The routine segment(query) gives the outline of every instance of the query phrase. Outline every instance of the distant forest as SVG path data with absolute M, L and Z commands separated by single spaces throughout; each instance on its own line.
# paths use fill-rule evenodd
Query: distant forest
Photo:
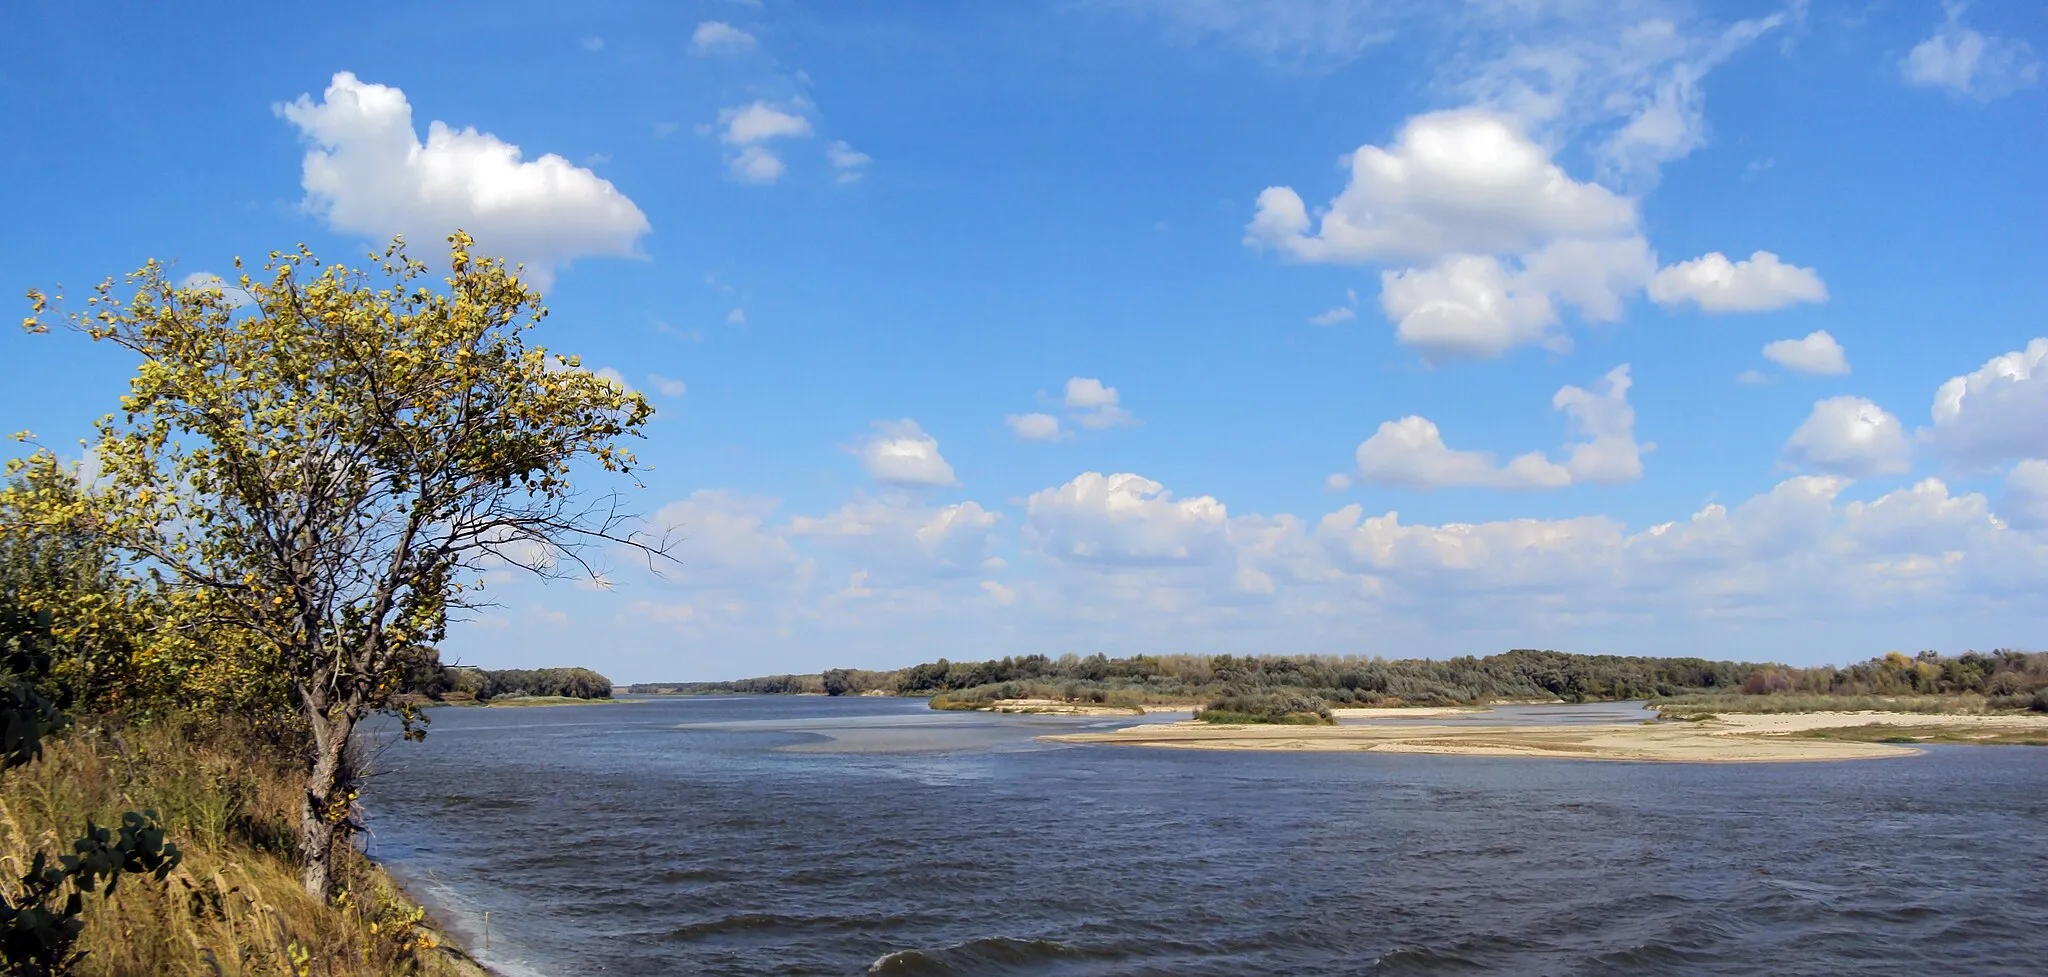
M 1335 706 L 1456 705 L 1505 700 L 1602 701 L 1717 694 L 1838 696 L 1983 695 L 1991 708 L 2048 708 L 2048 653 L 2005 650 L 1949 656 L 1930 651 L 1911 657 L 1895 652 L 1854 665 L 1800 667 L 1687 658 L 1585 655 L 1543 650 L 1516 650 L 1484 657 L 1394 660 L 1356 657 L 1143 655 L 1124 658 L 1031 655 L 978 662 L 939 661 L 888 671 L 836 669 L 817 674 L 771 676 L 721 682 L 639 684 L 629 687 L 635 693 L 714 694 L 792 694 L 933 696 L 940 707 L 966 707 L 1001 699 L 1040 698 L 1119 705 L 1206 702 L 1219 697 L 1298 692 Z
M 556 697 L 590 699 L 610 699 L 613 692 L 612 680 L 595 671 L 582 667 L 490 670 L 472 667 L 442 665 L 434 648 L 419 647 L 410 652 L 414 657 L 404 672 L 404 693 L 431 701 L 444 702 L 486 701 L 519 697 Z

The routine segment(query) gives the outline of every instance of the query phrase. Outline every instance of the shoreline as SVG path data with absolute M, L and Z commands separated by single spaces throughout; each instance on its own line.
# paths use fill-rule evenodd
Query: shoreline
M 400 901 L 418 908 L 424 913 L 422 925 L 415 925 L 414 930 L 432 939 L 432 945 L 419 951 L 435 958 L 454 977 L 502 977 L 499 973 L 480 961 L 466 942 L 455 937 L 451 928 L 434 908 L 410 889 L 380 861 L 363 854 L 374 887 L 385 888 Z
M 2048 717 L 2015 715 L 1934 717 L 1908 713 L 1802 713 L 1722 716 L 1706 720 L 1576 725 L 1388 724 L 1356 723 L 1334 726 L 1213 725 L 1191 721 L 1136 725 L 1111 731 L 1048 735 L 1039 738 L 1050 742 L 1206 750 L 1258 750 L 1288 752 L 1363 752 L 1650 762 L 1729 763 L 1812 762 L 1905 757 L 1920 754 L 1918 734 L 1944 742 L 1996 741 L 2014 734 L 2041 735 L 2048 742 Z M 1873 742 L 1865 727 L 1882 724 L 1899 727 L 1897 742 Z M 1861 730 L 1858 738 L 1827 739 L 1828 730 Z
M 1001 699 L 965 710 L 1006 714 L 1096 716 L 1142 716 L 1172 714 L 1193 714 L 1203 706 L 1193 703 L 1122 706 L 1051 699 Z M 1469 706 L 1348 707 L 1331 709 L 1332 716 L 1341 719 L 1403 718 L 1422 718 L 1490 712 L 1493 704 Z
M 419 708 L 533 708 L 563 706 L 598 705 L 623 705 L 646 700 L 614 698 L 598 698 L 586 699 L 571 697 L 547 696 L 518 696 L 506 698 L 480 701 L 476 700 L 429 700 L 419 704 Z

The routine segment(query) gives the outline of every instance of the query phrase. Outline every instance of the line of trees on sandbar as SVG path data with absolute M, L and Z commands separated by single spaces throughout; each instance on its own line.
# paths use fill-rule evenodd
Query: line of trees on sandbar
M 1292 692 L 1245 695 L 1227 695 L 1216 698 L 1193 714 L 1197 721 L 1225 724 L 1332 725 L 1334 720 L 1327 702 L 1315 697 Z
M 944 697 L 953 703 L 1010 698 L 1044 698 L 1123 705 L 1150 702 L 1205 702 L 1218 696 L 1297 691 L 1339 705 L 1457 704 L 1498 699 L 1628 699 L 1706 690 L 1735 691 L 1759 665 L 1698 659 L 1579 655 L 1553 651 L 1518 650 L 1492 656 L 1402 660 L 1329 656 L 1139 655 L 1125 658 L 1029 655 L 975 662 L 936 661 L 889 671 L 838 669 L 815 675 L 782 675 L 732 681 L 633 686 L 633 691 L 724 694 L 865 693 Z
M 2048 653 L 2005 650 L 1947 656 L 1927 650 L 1912 658 L 1896 652 L 1855 665 L 1798 667 L 1779 664 L 1636 656 L 1589 655 L 1523 649 L 1482 657 L 1407 659 L 1320 656 L 1140 655 L 1124 658 L 1028 655 L 974 662 L 937 661 L 888 671 L 844 669 L 716 682 L 635 685 L 633 692 L 700 694 L 885 694 L 933 697 L 936 708 L 973 708 L 996 700 L 1037 698 L 1131 706 L 1147 703 L 1208 703 L 1222 697 L 1298 692 L 1337 706 L 1458 705 L 1510 700 L 1610 701 L 1708 695 L 1979 695 L 1997 709 L 2048 708 Z
M 472 666 L 442 665 L 437 649 L 419 646 L 408 653 L 413 656 L 405 671 L 405 693 L 430 701 L 451 703 L 480 702 L 525 697 L 548 697 L 598 700 L 611 698 L 614 686 L 610 679 L 591 669 L 580 667 L 557 667 L 534 669 L 485 669 Z

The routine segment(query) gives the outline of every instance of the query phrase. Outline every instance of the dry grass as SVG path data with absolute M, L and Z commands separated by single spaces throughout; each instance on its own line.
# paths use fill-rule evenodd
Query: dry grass
M 1681 718 L 1702 713 L 1763 714 L 1826 712 L 1892 712 L 1937 715 L 1943 714 L 1966 715 L 1989 714 L 2013 711 L 1995 709 L 1985 696 L 1971 694 L 1879 696 L 1840 696 L 1785 694 L 1754 695 L 1738 694 L 1701 694 L 1654 699 L 1650 703 L 1668 718 Z
M 2048 746 L 2048 731 L 2037 729 L 1992 727 L 1932 723 L 1928 724 L 1877 724 L 1804 730 L 1787 735 L 1811 738 L 1899 744 L 1928 743 L 1940 744 Z
M 441 946 L 419 910 L 368 860 L 352 856 L 338 873 L 344 890 L 334 905 L 322 905 L 299 886 L 290 853 L 296 794 L 290 769 L 227 736 L 154 729 L 111 735 L 85 733 L 47 746 L 42 760 L 0 776 L 0 885 L 10 889 L 37 851 L 62 851 L 90 819 L 105 825 L 127 810 L 155 809 L 186 857 L 164 884 L 130 877 L 111 898 L 88 897 L 79 974 L 108 977 L 183 975 L 329 977 L 482 975 L 462 954 Z

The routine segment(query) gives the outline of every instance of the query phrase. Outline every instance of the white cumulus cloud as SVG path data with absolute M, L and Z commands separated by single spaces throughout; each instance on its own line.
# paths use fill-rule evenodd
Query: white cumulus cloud
M 1064 402 L 1070 417 L 1077 424 L 1088 429 L 1102 429 L 1136 423 L 1136 417 L 1120 405 L 1120 396 L 1117 388 L 1106 386 L 1097 378 L 1071 377 L 1065 385 Z
M 2029 459 L 2019 462 L 2008 474 L 2005 482 L 2006 490 L 1999 502 L 1997 510 L 1999 516 L 2014 527 L 2032 531 L 2048 531 L 2048 460 Z
M 1431 113 L 1410 118 L 1388 148 L 1365 144 L 1351 155 L 1351 181 L 1314 221 L 1301 197 L 1290 186 L 1269 187 L 1258 196 L 1256 213 L 1246 232 L 1246 242 L 1305 261 L 1344 262 L 1422 259 L 1457 253 L 1505 253 L 1531 250 L 1554 239 L 1620 236 L 1632 232 L 1636 222 L 1635 203 L 1598 185 L 1574 180 L 1511 117 L 1467 109 Z
M 1162 484 L 1130 473 L 1108 475 L 1087 471 L 1064 485 L 1035 492 L 1026 501 L 1026 533 L 1048 555 L 1061 561 L 1108 565 L 1185 565 L 1209 562 L 1220 555 L 1226 543 L 1226 510 L 1222 503 L 1208 496 L 1177 500 Z
M 2024 349 L 1994 357 L 1976 371 L 1949 379 L 1938 388 L 1931 408 L 1933 426 L 1920 432 L 1948 461 L 1968 469 L 1981 469 L 2017 459 L 2048 457 L 2048 337 L 2033 339 Z
M 1826 286 L 1814 270 L 1783 263 L 1775 253 L 1758 250 L 1749 259 L 1732 262 L 1720 251 L 1660 269 L 1649 281 L 1648 294 L 1652 300 L 1668 308 L 1690 302 L 1709 313 L 1768 311 L 1783 308 L 1800 302 L 1817 303 L 1827 301 Z
M 687 386 L 684 381 L 655 374 L 648 374 L 647 379 L 650 388 L 667 397 L 681 397 L 686 394 Z
M 1658 3 L 1625 6 L 1519 1 L 1433 6 L 1447 30 L 1438 87 L 1466 96 L 1470 105 L 1412 116 L 1386 145 L 1364 145 L 1346 158 L 1350 180 L 1328 204 L 1313 209 L 1291 185 L 1270 186 L 1260 194 L 1243 242 L 1298 261 L 1383 263 L 1381 305 L 1402 343 L 1417 347 L 1430 359 L 1497 357 L 1521 345 L 1567 348 L 1561 320 L 1570 311 L 1589 322 L 1617 321 L 1656 271 L 1656 258 L 1641 230 L 1639 196 L 1655 186 L 1662 166 L 1707 144 L 1703 79 L 1721 63 L 1799 15 L 1786 10 L 1723 26 Z M 1598 180 L 1576 178 L 1560 162 L 1568 152 L 1591 158 Z
M 723 21 L 707 21 L 698 24 L 692 35 L 690 52 L 699 56 L 740 53 L 756 47 L 757 39 L 750 33 Z
M 1553 409 L 1564 412 L 1577 439 L 1567 445 L 1563 466 L 1575 483 L 1620 484 L 1639 480 L 1642 474 L 1641 454 L 1649 447 L 1637 443 L 1634 437 L 1635 413 L 1626 397 L 1633 384 L 1629 366 L 1623 363 L 1601 378 L 1593 390 L 1567 385 L 1553 397 Z
M 1568 240 L 1555 242 L 1518 260 L 1475 255 L 1458 255 L 1428 267 L 1382 272 L 1381 310 L 1396 324 L 1396 338 L 1435 359 L 1492 358 L 1525 344 L 1565 348 L 1569 340 L 1555 332 L 1561 305 L 1574 306 L 1587 321 L 1613 321 L 1621 316 L 1626 296 L 1640 289 L 1655 268 L 1655 258 L 1640 236 L 1600 241 Z
M 1762 354 L 1765 358 L 1795 372 L 1818 375 L 1835 375 L 1848 373 L 1850 369 L 1843 347 L 1827 331 L 1814 331 L 1801 339 L 1785 339 L 1772 342 L 1763 347 Z
M 1899 419 L 1872 402 L 1856 396 L 1840 396 L 1816 402 L 1809 416 L 1795 431 L 1783 449 L 1782 458 L 1789 465 L 1825 473 L 1855 477 L 1903 473 L 1910 468 L 1910 447 Z
M 877 480 L 887 484 L 905 487 L 932 487 L 958 485 L 952 466 L 940 454 L 938 442 L 914 421 L 906 420 L 875 422 L 873 435 L 860 445 L 857 452 L 867 473 Z
M 815 562 L 803 556 L 767 524 L 779 505 L 774 499 L 745 496 L 723 490 L 701 490 L 660 507 L 648 520 L 656 533 L 670 537 L 675 564 L 662 569 L 663 582 L 693 589 L 786 588 L 802 582 L 814 571 Z
M 1545 341 L 1558 316 L 1546 290 L 1531 287 L 1495 257 L 1468 255 L 1451 258 L 1432 267 L 1383 272 L 1380 307 L 1396 325 L 1396 338 L 1436 358 L 1496 358 L 1514 347 Z
M 1933 35 L 1915 45 L 1900 62 L 1899 67 L 1903 79 L 1912 85 L 1942 89 L 1952 96 L 1988 100 L 2007 95 L 2038 82 L 2042 63 L 2026 40 L 1985 34 L 1960 23 L 1965 3 L 1946 3 L 1946 18 Z
M 1508 115 L 1480 110 L 1457 110 L 1412 117 L 1389 147 L 1363 146 L 1351 157 L 1351 181 L 1313 222 L 1304 203 L 1291 187 L 1271 187 L 1262 193 L 1245 242 L 1313 262 L 1393 262 L 1408 265 L 1382 270 L 1380 304 L 1400 340 L 1434 358 L 1491 358 L 1521 345 L 1563 345 L 1554 332 L 1564 308 L 1574 308 L 1588 321 L 1614 321 L 1655 270 L 1656 258 L 1638 232 L 1635 202 L 1595 183 L 1576 181 Z
M 596 256 L 638 256 L 636 241 L 650 229 L 644 213 L 609 182 L 553 153 L 526 160 L 518 146 L 472 128 L 455 129 L 439 121 L 430 122 L 424 143 L 418 138 L 406 94 L 398 88 L 363 82 L 350 72 L 336 73 L 318 103 L 309 95 L 275 106 L 276 112 L 296 127 L 308 146 L 303 162 L 304 206 L 341 231 L 378 237 L 404 233 L 420 251 L 458 228 L 470 232 L 482 249 L 525 264 L 537 284 L 546 285 L 554 272 L 577 258 Z
M 719 114 L 720 140 L 736 149 L 728 159 L 728 170 L 734 178 L 746 183 L 767 184 L 779 181 L 787 166 L 769 145 L 776 140 L 809 137 L 813 131 L 810 121 L 800 114 L 758 100 L 750 104 L 723 109 Z
M 865 175 L 867 168 L 872 161 L 870 156 L 855 149 L 844 140 L 835 140 L 826 147 L 826 159 L 836 172 L 836 182 L 844 184 L 858 181 Z
M 776 182 L 786 170 L 786 164 L 766 146 L 752 145 L 743 148 L 731 157 L 728 163 L 728 170 L 734 178 L 746 183 L 767 184 Z
M 1001 518 L 972 501 L 930 508 L 902 499 L 883 500 L 858 498 L 821 517 L 794 516 L 788 529 L 792 535 L 815 538 L 851 557 L 863 569 L 886 581 L 905 577 L 971 575 L 979 572 L 988 556 L 992 530 Z
M 1004 421 L 1020 439 L 1030 441 L 1060 441 L 1065 435 L 1058 418 L 1052 415 L 1043 413 L 1009 414 Z
M 1512 489 L 1552 489 L 1570 484 L 1571 474 L 1538 451 L 1517 456 L 1502 466 L 1491 452 L 1451 449 L 1445 444 L 1438 426 L 1424 417 L 1412 416 L 1382 423 L 1376 432 L 1357 448 L 1355 458 L 1360 481 L 1424 490 L 1452 486 Z
M 1516 490 L 1558 489 L 1576 483 L 1617 484 L 1638 480 L 1642 472 L 1641 454 L 1648 448 L 1634 439 L 1635 413 L 1626 396 L 1633 383 L 1626 363 L 1603 376 L 1593 390 L 1567 385 L 1553 397 L 1552 407 L 1566 414 L 1575 439 L 1565 446 L 1563 462 L 1553 461 L 1540 450 L 1518 455 L 1502 465 L 1491 452 L 1452 449 L 1444 442 L 1439 426 L 1424 417 L 1412 416 L 1385 423 L 1355 451 L 1356 481 L 1425 490 L 1443 487 L 1481 487 Z M 1349 476 L 1334 475 L 1325 484 L 1334 491 L 1346 488 L 1354 481 Z
M 721 137 L 727 144 L 748 145 L 780 138 L 809 136 L 812 132 L 811 123 L 804 117 L 770 105 L 762 100 L 747 105 L 721 110 L 720 123 L 724 127 Z
M 224 281 L 221 277 L 211 272 L 197 271 L 184 276 L 178 283 L 178 288 L 221 293 L 222 300 L 229 308 L 241 308 L 253 303 L 253 297 L 237 284 Z

